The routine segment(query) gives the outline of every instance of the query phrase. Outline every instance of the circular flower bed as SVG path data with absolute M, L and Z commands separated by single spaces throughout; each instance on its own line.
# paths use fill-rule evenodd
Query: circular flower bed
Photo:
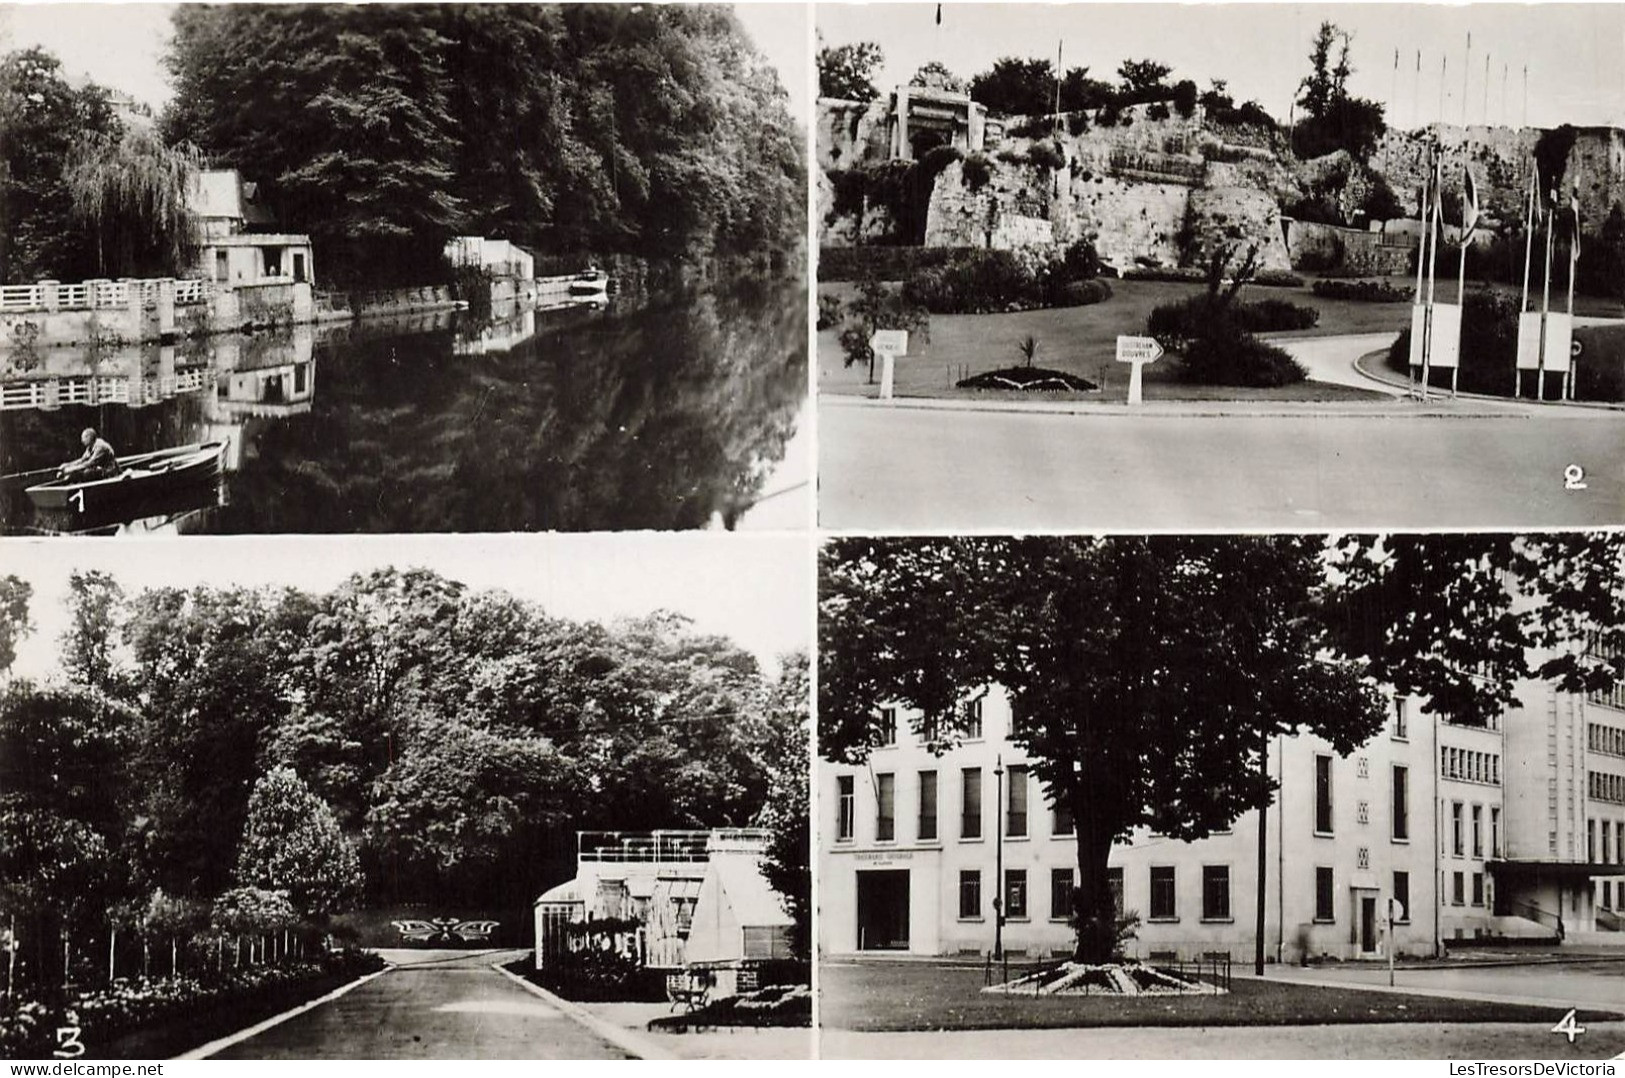
M 958 388 L 1040 391 L 1073 391 L 1084 392 L 1097 391 L 1099 387 L 1086 379 L 1061 371 L 1046 368 L 1025 366 L 1008 368 L 987 372 L 964 379 L 957 383 Z

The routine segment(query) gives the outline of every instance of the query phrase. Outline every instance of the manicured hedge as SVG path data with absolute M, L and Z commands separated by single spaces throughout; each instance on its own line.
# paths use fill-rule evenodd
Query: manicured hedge
M 1412 299 L 1412 292 L 1408 289 L 1396 287 L 1383 281 L 1369 280 L 1317 280 L 1312 287 L 1313 294 L 1318 297 L 1362 302 L 1383 303 L 1407 302 Z
M 1223 315 L 1238 330 L 1250 333 L 1281 332 L 1313 328 L 1318 322 L 1319 310 L 1280 299 L 1271 298 L 1252 302 L 1232 302 Z M 1179 342 L 1201 335 L 1212 317 L 1212 300 L 1205 292 L 1178 302 L 1158 305 L 1152 310 L 1146 330 L 1150 335 L 1166 342 Z
M 1199 267 L 1170 267 L 1136 266 L 1121 271 L 1121 279 L 1129 280 L 1204 283 L 1207 278 L 1207 270 Z M 1258 272 L 1249 284 L 1267 287 L 1300 287 L 1305 283 L 1303 278 L 1288 271 L 1268 269 Z
M 901 246 L 863 246 L 859 247 L 820 247 L 817 278 L 824 282 L 855 281 L 871 274 L 882 280 L 893 281 L 906 279 L 923 269 L 945 265 L 968 248 Z

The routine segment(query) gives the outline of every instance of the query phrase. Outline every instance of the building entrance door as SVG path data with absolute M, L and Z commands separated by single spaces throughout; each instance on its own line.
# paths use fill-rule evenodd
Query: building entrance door
M 1363 954 L 1375 953 L 1377 944 L 1376 936 L 1377 898 L 1371 895 L 1361 895 L 1359 899 L 1359 917 L 1360 949 Z
M 909 872 L 905 870 L 857 871 L 857 907 L 858 949 L 863 950 L 907 950 L 909 946 Z
M 294 280 L 299 283 L 304 283 L 306 280 L 306 270 L 305 255 L 302 253 L 293 253 L 293 272 Z

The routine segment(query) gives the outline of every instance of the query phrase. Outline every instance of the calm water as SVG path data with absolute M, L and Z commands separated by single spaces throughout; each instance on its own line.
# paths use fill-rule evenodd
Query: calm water
M 123 455 L 196 441 L 228 440 L 224 475 L 219 484 L 120 512 L 121 520 L 50 519 L 36 512 L 15 483 L 4 490 L 0 528 L 7 532 L 108 530 L 243 533 L 677 529 L 736 524 L 765 498 L 783 519 L 788 503 L 807 504 L 806 474 L 784 463 L 807 401 L 806 296 L 800 286 L 775 283 L 673 298 L 615 299 L 605 308 L 497 312 L 492 321 L 447 315 L 214 338 L 102 355 L 59 349 L 23 357 L 0 350 L 0 376 L 8 407 L 0 413 L 0 472 L 13 473 L 55 464 L 78 454 L 78 431 L 95 425 Z

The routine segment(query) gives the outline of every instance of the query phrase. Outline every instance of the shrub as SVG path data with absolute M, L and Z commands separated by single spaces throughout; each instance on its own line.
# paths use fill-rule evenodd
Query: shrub
M 1397 288 L 1385 282 L 1372 280 L 1319 280 L 1314 283 L 1312 290 L 1317 297 L 1362 302 L 1384 303 L 1409 301 L 1413 296 L 1409 289 Z
M 1064 150 L 1057 141 L 1042 141 L 1034 143 L 1029 151 L 1028 156 L 1030 162 L 1035 165 L 1052 170 L 1058 170 L 1066 166 L 1066 160 Z
M 1170 119 L 1171 113 L 1169 108 L 1166 103 L 1159 102 L 1151 105 L 1147 111 L 1147 119 L 1153 121 L 1165 121 Z
M 966 248 L 876 245 L 859 247 L 822 247 L 819 252 L 818 279 L 823 282 L 858 281 L 867 276 L 873 276 L 881 280 L 903 280 L 922 269 L 946 264 Z
M 906 283 L 902 295 L 889 291 L 876 278 L 868 277 L 860 284 L 859 295 L 845 305 L 846 322 L 839 337 L 845 356 L 845 365 L 868 364 L 868 379 L 873 380 L 874 354 L 869 342 L 876 329 L 900 329 L 929 338 L 929 317 L 924 309 L 908 298 Z
M 963 253 L 948 265 L 923 271 L 905 282 L 902 295 L 905 302 L 918 305 L 933 313 L 986 313 L 1040 306 L 1043 298 L 1042 283 L 1037 275 L 1010 250 L 971 250 Z
M 1062 282 L 1053 289 L 1050 305 L 1054 307 L 1072 307 L 1096 304 L 1111 298 L 1112 290 L 1108 282 L 1098 279 Z
M 1252 278 L 1250 283 L 1265 287 L 1301 287 L 1305 283 L 1304 279 L 1291 271 L 1274 269 L 1265 269 L 1257 272 Z
M 1464 302 L 1461 354 L 1464 361 L 1458 372 L 1458 387 L 1463 391 L 1509 396 L 1514 388 L 1518 307 L 1518 298 L 1487 292 L 1475 292 L 1466 294 Z M 1400 332 L 1389 352 L 1386 364 L 1398 373 L 1409 374 L 1410 332 L 1408 328 Z M 1525 379 L 1527 391 L 1532 385 L 1532 376 Z
M 1268 299 L 1245 303 L 1233 303 L 1222 309 L 1216 305 L 1211 295 L 1201 294 L 1182 301 L 1155 306 L 1148 320 L 1147 333 L 1165 343 L 1176 344 L 1204 335 L 1215 321 L 1222 321 L 1241 333 L 1279 332 L 1312 328 L 1318 321 L 1318 310 L 1279 299 Z
M 1024 120 L 1010 127 L 1007 131 L 1008 136 L 1018 138 L 1041 138 L 1049 134 L 1052 126 L 1052 121 L 1044 117 L 1036 116 Z
M 962 166 L 962 182 L 970 191 L 975 192 L 983 188 L 991 180 L 993 169 L 992 163 L 985 154 L 975 153 L 965 157 Z
M 1186 342 L 1179 375 L 1186 382 L 1208 385 L 1225 385 L 1272 388 L 1305 380 L 1307 372 L 1283 350 L 1242 331 L 1220 330 Z
M 1067 247 L 1059 261 L 1053 266 L 1052 271 L 1064 283 L 1091 279 L 1099 276 L 1100 264 L 1098 254 L 1093 244 L 1087 240 L 1078 240 Z
M 818 302 L 817 329 L 821 331 L 835 326 L 840 323 L 842 305 L 840 299 L 833 295 L 819 295 Z

